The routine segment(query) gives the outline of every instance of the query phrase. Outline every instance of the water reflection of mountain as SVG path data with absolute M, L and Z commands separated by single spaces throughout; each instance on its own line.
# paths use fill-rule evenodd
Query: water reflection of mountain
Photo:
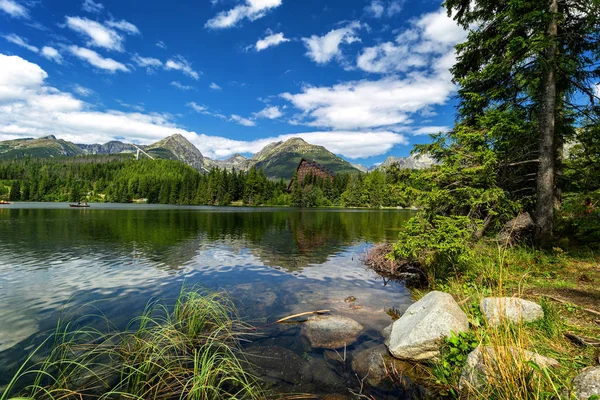
M 201 249 L 209 245 L 219 244 L 236 249 L 249 248 L 265 265 L 296 271 L 312 264 L 322 263 L 343 247 L 361 240 L 369 241 L 392 240 L 397 233 L 392 229 L 401 226 L 408 217 L 408 213 L 393 211 L 285 210 L 253 209 L 203 210 L 199 211 L 183 209 L 153 210 L 115 210 L 97 209 L 80 212 L 58 209 L 12 209 L 0 214 L 0 226 L 3 251 L 30 254 L 33 258 L 37 255 L 60 254 L 67 252 L 71 255 L 82 256 L 95 253 L 146 259 L 155 263 L 159 268 L 178 269 L 193 260 Z

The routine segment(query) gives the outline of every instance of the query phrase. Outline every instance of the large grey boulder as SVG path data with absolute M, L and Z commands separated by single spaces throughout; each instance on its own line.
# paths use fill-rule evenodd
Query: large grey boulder
M 499 233 L 497 238 L 500 242 L 512 245 L 521 240 L 531 235 L 535 229 L 535 224 L 530 214 L 526 212 L 520 214 L 515 218 L 507 222 Z
M 364 327 L 354 320 L 346 317 L 338 316 L 318 316 L 308 320 L 302 327 L 302 335 L 308 339 L 313 348 L 338 349 L 353 344 Z
M 480 309 L 485 316 L 489 325 L 496 326 L 505 321 L 517 323 L 526 322 L 531 322 L 543 318 L 544 314 L 542 307 L 536 303 L 518 298 L 510 297 L 492 297 L 482 299 L 480 303 Z
M 586 369 L 576 377 L 574 378 L 573 383 L 573 391 L 576 399 L 581 400 L 586 400 L 590 398 L 595 395 L 600 397 L 600 366 L 599 366 Z
M 400 359 L 412 361 L 422 361 L 435 358 L 439 355 L 440 343 L 443 338 L 450 336 L 452 332 L 457 333 L 468 331 L 469 327 L 468 318 L 450 294 L 435 291 L 428 294 L 408 308 L 401 318 L 394 322 L 389 340 L 388 347 L 393 356 Z
M 505 370 L 511 367 L 507 363 L 527 362 L 532 361 L 542 368 L 555 367 L 559 365 L 558 361 L 529 351 L 518 349 L 514 347 L 505 347 L 499 352 L 503 355 L 499 357 L 496 349 L 488 346 L 485 347 L 479 346 L 468 355 L 468 356 L 460 378 L 459 388 L 462 393 L 476 392 L 485 386 L 487 380 L 497 375 L 500 370 Z

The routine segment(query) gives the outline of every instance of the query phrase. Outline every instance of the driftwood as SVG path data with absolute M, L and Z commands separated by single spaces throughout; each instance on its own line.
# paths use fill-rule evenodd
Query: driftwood
M 276 323 L 281 323 L 289 320 L 292 319 L 303 316 L 317 314 L 315 315 L 320 315 L 325 314 L 330 312 L 330 310 L 320 310 L 318 311 L 304 312 L 283 318 L 276 321 Z
M 582 308 L 582 310 L 595 315 L 600 316 L 600 312 L 590 309 L 582 307 L 576 304 L 575 305 Z M 555 297 L 549 296 L 546 295 L 546 297 L 562 304 L 569 304 L 569 302 Z M 573 304 L 575 303 L 570 303 Z

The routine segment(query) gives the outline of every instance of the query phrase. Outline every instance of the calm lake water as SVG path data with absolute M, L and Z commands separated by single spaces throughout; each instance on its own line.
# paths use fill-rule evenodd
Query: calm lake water
M 93 302 L 96 312 L 100 311 L 118 324 L 123 324 L 140 313 L 151 299 L 175 299 L 182 286 L 202 285 L 210 289 L 227 291 L 233 296 L 243 318 L 256 326 L 262 326 L 283 317 L 301 312 L 328 309 L 334 314 L 353 318 L 365 327 L 359 341 L 348 349 L 349 359 L 361 350 L 382 343 L 380 331 L 392 322 L 385 310 L 393 307 L 403 312 L 411 303 L 410 292 L 400 283 L 387 283 L 361 265 L 360 257 L 374 242 L 395 240 L 399 229 L 412 214 L 402 211 L 262 209 L 95 204 L 89 209 L 69 209 L 66 204 L 23 203 L 0 207 L 0 389 L 32 348 L 54 328 L 62 312 L 83 313 L 93 311 L 80 307 Z M 328 364 L 326 351 L 311 348 L 301 336 L 299 325 L 275 325 L 264 329 L 249 346 L 268 346 L 294 352 L 292 363 L 307 363 L 311 370 L 325 371 L 298 382 L 278 382 L 281 391 L 320 393 L 347 392 L 345 387 L 358 385 L 357 379 L 347 367 L 340 369 Z M 378 389 L 374 392 L 380 399 L 399 394 Z M 356 303 L 345 303 L 348 296 L 356 297 Z

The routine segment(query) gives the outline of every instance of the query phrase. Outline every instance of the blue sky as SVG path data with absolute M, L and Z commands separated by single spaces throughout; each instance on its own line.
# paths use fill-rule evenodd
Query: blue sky
M 182 133 L 208 157 L 225 158 L 235 153 L 250 155 L 272 141 L 299 135 L 311 143 L 322 145 L 353 162 L 371 165 L 390 156 L 408 156 L 413 144 L 428 141 L 428 134 L 449 128 L 454 119 L 456 89 L 448 71 L 455 58 L 453 46 L 464 39 L 466 33 L 456 26 L 436 1 L 372 0 L 213 0 L 179 1 L 137 0 L 0 0 L 0 140 L 51 134 L 80 143 L 104 142 L 116 139 L 148 144 L 174 133 Z

